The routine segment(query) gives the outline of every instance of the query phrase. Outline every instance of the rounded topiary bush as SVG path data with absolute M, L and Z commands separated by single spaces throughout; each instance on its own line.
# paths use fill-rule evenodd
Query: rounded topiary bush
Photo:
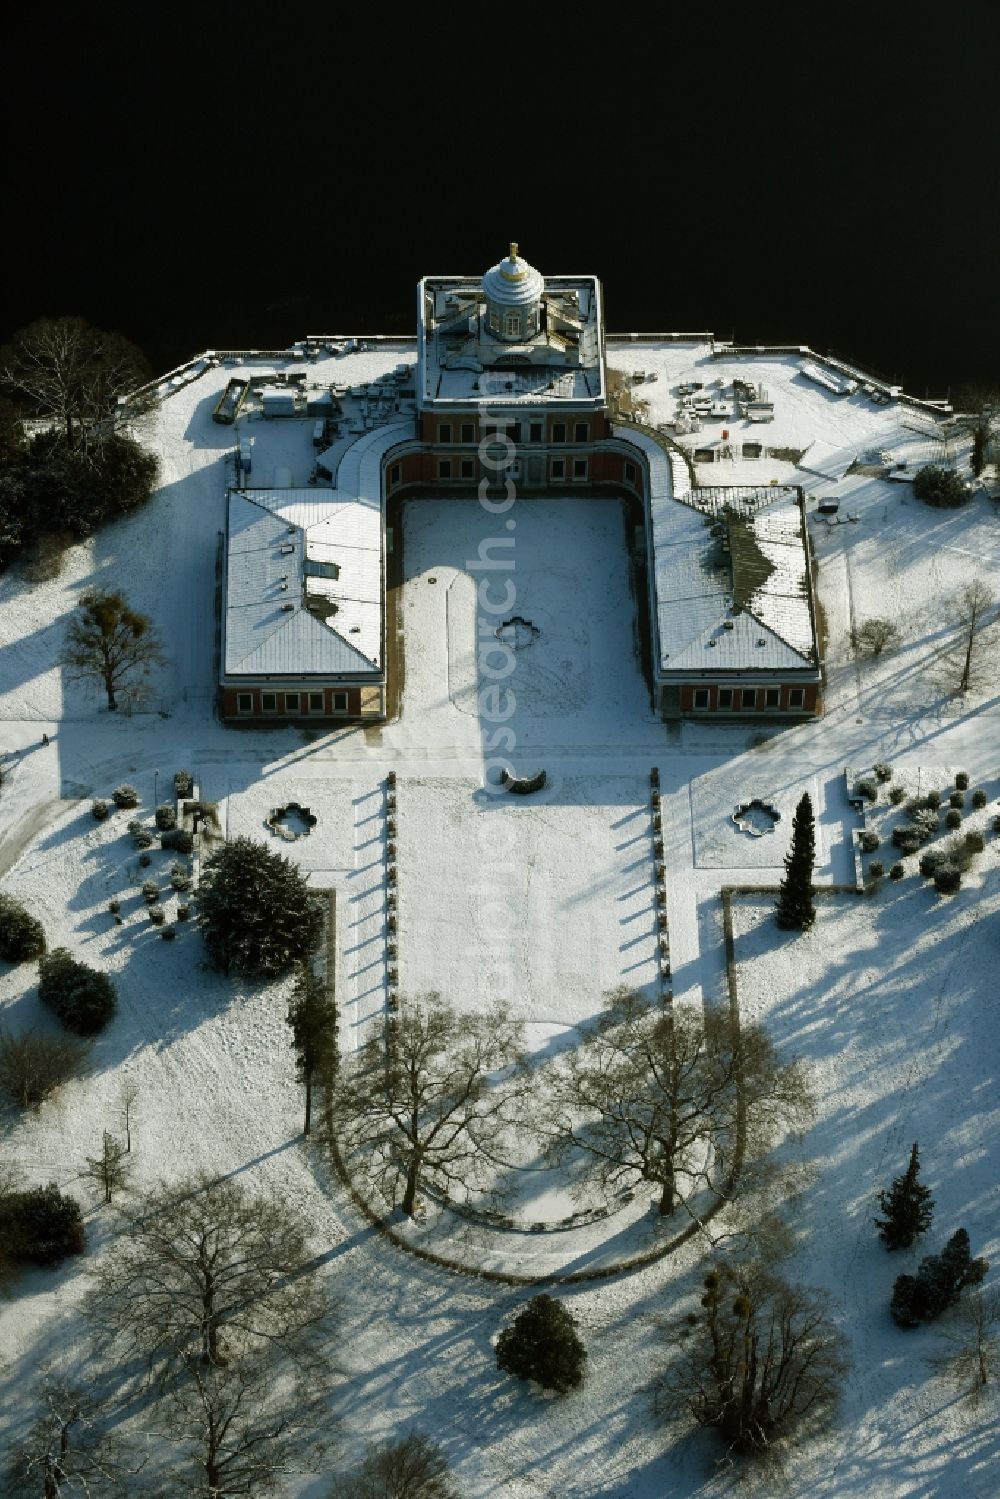
M 976 854 L 984 852 L 985 848 L 985 838 L 982 832 L 978 830 L 970 830 L 965 833 L 964 842 L 965 847 L 971 854 Z
M 892 805 L 899 805 L 903 800 L 905 796 L 905 789 L 898 785 L 890 788 L 889 793 L 889 800 Z
M 137 807 L 139 803 L 139 794 L 135 787 L 128 783 L 122 783 L 112 791 L 112 800 L 119 809 L 128 809 Z
M 880 861 L 872 861 L 869 865 L 868 873 L 871 878 L 875 880 L 881 879 L 884 874 L 884 864 Z
M 176 911 L 176 919 L 180 922 L 187 921 L 190 916 L 190 909 L 188 905 L 178 905 Z
M 905 866 L 900 862 L 896 862 L 890 868 L 888 877 L 892 880 L 898 880 L 903 878 L 905 874 Z
M 193 833 L 185 829 L 174 829 L 165 831 L 161 835 L 161 848 L 185 854 L 192 853 L 194 845 Z
M 949 803 L 950 807 L 960 809 L 964 808 L 965 802 L 964 792 L 961 790 L 956 790 L 949 795 Z
M 958 891 L 961 885 L 961 870 L 955 865 L 948 863 L 942 863 L 937 868 L 934 875 L 935 888 L 940 893 L 950 894 Z
M 944 855 L 938 850 L 926 850 L 920 858 L 919 867 L 920 873 L 926 878 L 932 878 L 938 868 L 945 860 Z
M 108 912 L 114 915 L 119 914 L 121 907 L 121 903 L 116 897 L 108 901 Z
M 65 1027 L 79 1035 L 92 1036 L 103 1030 L 115 1013 L 117 1005 L 114 987 L 108 977 L 75 960 L 66 948 L 58 948 L 40 959 L 39 998 L 54 1012 Z
M 534 1380 L 544 1388 L 565 1394 L 583 1381 L 587 1353 L 575 1330 L 575 1319 L 558 1301 L 544 1293 L 533 1298 L 508 1327 L 501 1332 L 497 1341 L 496 1354 L 498 1368 L 524 1380 Z
M 70 1255 L 81 1253 L 85 1246 L 85 1230 L 81 1210 L 75 1199 L 61 1193 L 54 1182 L 46 1186 L 10 1194 L 0 1201 L 0 1228 L 8 1242 L 11 1257 L 17 1261 L 49 1267 L 58 1264 Z
M 919 850 L 922 835 L 909 825 L 901 825 L 893 828 L 891 840 L 893 845 L 905 855 L 914 854 Z
M 863 777 L 856 782 L 855 791 L 855 796 L 862 797 L 871 802 L 877 801 L 878 795 L 878 786 L 876 780 L 871 777 Z
M 107 819 L 110 810 L 107 801 L 100 799 L 96 799 L 92 802 L 91 809 L 91 813 L 95 821 L 101 822 Z
M 173 889 L 180 892 L 185 892 L 191 889 L 192 883 L 192 877 L 187 867 L 176 861 L 171 867 L 170 876 L 170 882 Z
M 926 807 L 913 812 L 911 819 L 910 826 L 921 842 L 927 842 L 940 828 L 940 817 L 938 811 Z
M 877 834 L 873 831 L 868 829 L 863 829 L 859 834 L 858 840 L 860 849 L 864 852 L 869 853 L 875 851 L 879 846 L 879 839 Z
M 149 907 L 149 919 L 152 924 L 157 927 L 162 927 L 166 919 L 165 912 L 162 906 L 158 905 L 153 905 Z
M 147 904 L 153 904 L 159 901 L 160 897 L 160 889 L 157 881 L 153 879 L 149 879 L 144 882 L 141 888 L 142 895 Z
M 972 793 L 971 803 L 974 809 L 980 810 L 986 807 L 988 799 L 985 790 L 978 788 Z
M 25 906 L 10 896 L 0 894 L 0 957 L 9 962 L 29 961 L 42 956 L 47 948 L 44 930 L 39 920 L 29 912 Z
M 925 802 L 927 807 L 935 810 L 940 807 L 941 799 L 941 793 L 935 789 L 931 789 L 926 793 Z
M 947 813 L 945 819 L 946 826 L 950 829 L 954 830 L 961 826 L 962 822 L 962 814 L 957 808 L 951 807 Z
M 886 761 L 877 761 L 872 767 L 874 776 L 878 782 L 887 782 L 892 779 L 893 772 L 891 767 Z
M 955 785 L 957 789 L 963 791 L 968 789 L 969 783 L 969 776 L 967 772 L 963 771 L 959 771 L 956 775 L 955 780 Z
M 144 850 L 150 848 L 154 842 L 152 833 L 147 828 L 140 828 L 134 835 L 134 844 L 137 849 Z
M 157 829 L 161 831 L 168 831 L 175 828 L 177 820 L 175 807 L 169 803 L 164 803 L 156 807 L 154 816 Z
M 175 795 L 179 798 L 190 797 L 193 791 L 193 777 L 191 772 L 185 768 L 174 773 L 174 785 Z

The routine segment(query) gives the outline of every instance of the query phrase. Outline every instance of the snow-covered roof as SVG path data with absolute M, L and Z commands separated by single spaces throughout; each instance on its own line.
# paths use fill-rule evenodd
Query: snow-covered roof
M 507 257 L 482 278 L 469 276 L 428 276 L 420 282 L 418 301 L 418 338 L 417 403 L 420 409 L 449 408 L 452 403 L 471 409 L 480 404 L 570 404 L 597 410 L 605 404 L 603 316 L 599 281 L 593 276 L 543 277 L 519 258 Z M 514 343 L 493 334 L 486 313 L 488 283 L 490 303 L 515 307 L 541 299 L 542 309 L 537 332 Z
M 808 563 L 797 491 L 789 487 L 691 488 L 681 459 L 673 460 L 661 443 L 633 427 L 619 427 L 614 433 L 639 447 L 649 467 L 654 610 L 657 627 L 657 665 L 660 676 L 681 672 L 763 672 L 816 670 L 813 627 L 808 588 Z
M 374 430 L 351 445 L 339 463 L 335 488 L 278 488 L 230 491 L 229 501 L 223 673 L 244 678 L 273 675 L 372 675 L 383 668 L 383 536 L 380 465 L 386 450 L 414 434 L 409 421 Z

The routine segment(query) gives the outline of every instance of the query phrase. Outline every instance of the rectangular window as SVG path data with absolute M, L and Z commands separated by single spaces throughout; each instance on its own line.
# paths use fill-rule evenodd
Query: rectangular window
M 397 463 L 390 468 L 390 484 L 394 485 L 398 484 L 400 477 L 400 465 Z
M 745 709 L 755 709 L 757 705 L 757 693 L 756 689 L 742 689 L 742 707 Z
M 637 475 L 635 465 L 627 461 L 624 466 L 624 476 L 627 483 L 635 484 Z
M 242 692 L 237 694 L 237 709 L 239 714 L 251 714 L 253 710 L 253 697 L 252 693 L 244 693 Z
M 555 443 L 564 443 L 566 440 L 566 426 L 565 422 L 554 422 L 552 428 L 552 441 Z
M 529 426 L 529 441 L 532 443 L 538 443 L 542 441 L 543 426 L 541 422 L 531 422 Z
M 284 698 L 285 713 L 300 713 L 300 694 L 296 692 L 294 693 L 285 693 Z
M 693 700 L 693 705 L 695 710 L 706 710 L 709 706 L 709 690 L 706 688 L 694 689 Z
M 473 423 L 469 422 L 465 422 L 461 424 L 461 443 L 468 444 L 475 442 L 475 427 Z
M 476 473 L 476 465 L 474 459 L 463 459 L 461 462 L 461 478 L 468 480 L 474 480 Z
M 521 443 L 521 423 L 518 421 L 511 424 L 509 430 L 508 435 L 512 443 L 517 444 Z
M 804 707 L 804 689 L 800 687 L 790 689 L 789 693 L 788 704 L 789 708 L 800 708 Z
M 439 423 L 438 430 L 438 442 L 442 444 L 450 444 L 452 440 L 452 427 L 450 423 Z
M 277 711 L 277 700 L 275 692 L 269 693 L 262 693 L 261 701 L 262 711 L 268 713 L 273 713 Z
M 438 461 L 438 477 L 442 479 L 450 479 L 452 476 L 452 464 L 450 459 L 442 459 Z
M 336 713 L 346 713 L 348 710 L 348 695 L 346 691 L 335 691 L 333 694 L 333 711 Z
M 780 706 L 780 689 L 776 687 L 770 687 L 766 689 L 765 706 L 769 708 L 776 708 Z
M 587 479 L 588 475 L 588 459 L 575 459 L 573 462 L 573 468 L 572 475 L 574 480 L 578 481 Z
M 733 704 L 733 694 L 732 689 L 726 688 L 720 688 L 718 694 L 718 708 L 727 710 L 732 708 Z
M 308 695 L 308 704 L 310 713 L 322 713 L 324 710 L 324 696 L 323 692 L 310 692 Z
M 553 481 L 563 481 L 565 478 L 565 460 L 560 458 L 552 458 L 550 466 L 550 476 Z
M 585 421 L 575 423 L 574 430 L 574 441 L 578 443 L 587 441 L 589 436 L 589 423 Z

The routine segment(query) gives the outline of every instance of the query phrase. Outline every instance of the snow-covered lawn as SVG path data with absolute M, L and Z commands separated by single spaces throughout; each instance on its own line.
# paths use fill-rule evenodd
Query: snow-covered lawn
M 570 1027 L 596 1015 L 604 992 L 622 982 L 653 993 L 657 972 L 652 847 L 648 786 L 634 777 L 556 775 L 543 791 L 524 798 L 488 793 L 469 781 L 450 779 L 406 780 L 398 785 L 400 980 L 405 993 L 436 991 L 459 1009 L 478 1010 L 503 1004 L 520 1020 Z
M 974 1253 L 995 1262 L 1000 1249 L 996 1188 L 1000 1109 L 996 1092 L 995 926 L 1000 919 L 1000 872 L 995 839 L 955 897 L 939 897 L 909 859 L 901 882 L 885 881 L 876 896 L 836 895 L 819 901 L 817 925 L 806 935 L 783 934 L 774 926 L 770 902 L 750 896 L 734 901 L 734 930 L 741 1015 L 763 1023 L 783 1052 L 806 1059 L 816 1088 L 819 1114 L 803 1145 L 817 1172 L 792 1214 L 800 1246 L 789 1269 L 805 1282 L 825 1286 L 834 1296 L 839 1322 L 851 1342 L 853 1365 L 840 1429 L 796 1467 L 792 1491 L 805 1494 L 995 1492 L 995 1475 L 987 1476 L 991 1418 L 987 1409 L 976 1419 L 954 1403 L 953 1391 L 931 1380 L 925 1358 L 940 1342 L 932 1325 L 912 1335 L 895 1327 L 887 1313 L 893 1279 L 942 1246 L 958 1226 L 968 1229 Z M 876 1192 L 904 1170 L 912 1141 L 920 1144 L 922 1178 L 934 1191 L 933 1228 L 915 1250 L 887 1254 L 875 1232 Z M 888 867 L 891 850 L 878 850 Z
M 1000 531 L 983 498 L 952 514 L 917 505 L 908 486 L 850 475 L 834 486 L 781 462 L 742 465 L 754 483 L 772 476 L 832 489 L 856 522 L 810 524 L 830 642 L 827 717 L 787 729 L 703 722 L 667 727 L 654 719 L 636 659 L 623 508 L 613 499 L 518 500 L 509 516 L 489 517 L 475 502 L 428 498 L 408 503 L 403 521 L 405 690 L 400 719 L 371 732 L 223 731 L 211 718 L 214 574 L 232 432 L 211 423 L 211 405 L 231 371 L 218 369 L 169 398 L 148 425 L 163 464 L 163 486 L 146 509 L 69 552 L 60 579 L 29 588 L 14 571 L 0 578 L 0 864 L 4 887 L 39 914 L 49 937 L 115 978 L 120 1014 L 92 1049 L 90 1069 L 35 1113 L 0 1115 L 3 1148 L 33 1183 L 54 1180 L 84 1203 L 93 1263 L 115 1225 L 80 1170 L 107 1128 L 118 1132 L 125 1074 L 139 1086 L 133 1153 L 134 1187 L 203 1167 L 298 1202 L 312 1225 L 318 1276 L 342 1309 L 333 1353 L 345 1372 L 327 1395 L 347 1456 L 412 1422 L 441 1439 L 468 1499 L 641 1499 L 725 1493 L 713 1444 L 666 1423 L 651 1388 L 671 1357 L 668 1328 L 705 1269 L 702 1244 L 638 1274 L 565 1292 L 590 1352 L 587 1384 L 565 1402 L 545 1402 L 496 1373 L 491 1340 L 525 1294 L 444 1274 L 394 1249 L 365 1226 L 331 1175 L 321 1147 L 305 1148 L 285 1017 L 287 985 L 246 986 L 204 970 L 202 941 L 190 922 L 168 943 L 150 926 L 137 886 L 152 872 L 165 884 L 173 855 L 154 849 L 144 870 L 124 831 L 130 812 L 94 824 L 89 799 L 131 779 L 148 816 L 174 769 L 189 765 L 229 832 L 261 836 L 271 808 L 295 800 L 318 815 L 310 836 L 280 846 L 317 887 L 336 891 L 337 975 L 345 1051 L 385 1012 L 385 774 L 397 773 L 400 989 L 437 990 L 463 1008 L 504 1001 L 523 1019 L 534 1050 L 565 1042 L 617 981 L 654 989 L 655 967 L 649 767 L 660 767 L 672 962 L 678 1003 L 710 1003 L 724 993 L 719 888 L 777 879 L 795 803 L 809 789 L 819 816 L 817 879 L 838 885 L 852 878 L 852 812 L 842 772 L 885 757 L 914 792 L 966 768 L 991 800 L 963 826 L 987 826 L 997 807 L 997 704 L 987 673 L 960 699 L 947 600 L 977 571 L 1000 592 Z M 828 1499 L 986 1498 L 996 1492 L 993 1427 L 967 1418 L 921 1362 L 936 1332 L 896 1333 L 885 1312 L 892 1279 L 914 1256 L 887 1256 L 873 1233 L 874 1198 L 917 1139 L 937 1204 L 929 1250 L 964 1223 L 976 1252 L 996 1259 L 996 945 L 1000 892 L 994 834 L 957 897 L 942 899 L 913 870 L 872 897 L 823 896 L 816 930 L 802 938 L 776 932 L 766 898 L 735 901 L 740 1005 L 815 1069 L 820 1114 L 805 1143 L 816 1177 L 790 1214 L 800 1245 L 788 1273 L 829 1288 L 856 1354 L 843 1418 L 829 1438 L 790 1458 L 786 1493 Z M 118 720 L 63 684 L 56 662 L 65 616 L 93 580 L 122 587 L 167 639 L 172 663 L 156 682 L 155 713 Z M 88 1356 L 78 1310 L 86 1280 L 80 1263 L 23 1276 L 0 1308 L 0 1447 L 23 1416 L 42 1363 Z M 475 710 L 486 678 L 476 657 L 480 546 L 507 536 L 512 567 L 493 572 L 493 599 L 511 582 L 515 769 L 549 773 L 547 790 L 523 801 L 482 792 L 489 729 Z M 767 442 L 805 448 L 913 447 L 900 411 L 804 386 L 789 358 L 732 362 L 771 390 L 777 409 Z M 308 477 L 311 423 L 253 422 L 255 482 Z M 664 367 L 650 393 L 667 408 L 670 381 L 728 373 L 699 350 L 613 345 L 611 363 Z M 0 1024 L 53 1026 L 36 998 L 37 967 L 1 969 Z M 881 614 L 900 625 L 901 648 L 859 665 L 849 651 L 851 625 Z M 395 365 L 400 346 L 329 361 L 323 374 L 355 385 Z M 778 831 L 755 840 L 731 827 L 732 808 L 757 795 L 782 813 Z M 556 1217 L 566 1205 L 558 1183 L 541 1174 L 520 1200 L 527 1216 Z M 580 1269 L 635 1239 L 620 1217 L 568 1262 Z M 523 1270 L 552 1268 L 556 1235 L 523 1235 Z M 322 1499 L 328 1480 L 294 1477 L 286 1489 L 296 1499 Z M 462 1246 L 480 1264 L 497 1263 L 495 1246 L 471 1233 Z M 869 827 L 899 819 L 883 793 Z M 732 483 L 738 466 L 717 464 L 702 479 Z M 106 911 L 111 896 L 123 898 L 122 927 Z

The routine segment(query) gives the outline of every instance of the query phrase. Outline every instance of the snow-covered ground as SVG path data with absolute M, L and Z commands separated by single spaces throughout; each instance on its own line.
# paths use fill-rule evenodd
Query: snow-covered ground
M 285 987 L 249 988 L 204 971 L 195 930 L 161 943 L 137 898 L 138 867 L 120 813 L 96 826 L 88 799 L 133 780 L 149 813 L 179 766 L 190 766 L 229 830 L 261 836 L 270 809 L 295 800 L 318 815 L 310 836 L 281 847 L 337 899 L 337 964 L 346 1044 L 381 1010 L 385 986 L 384 774 L 397 772 L 401 987 L 440 990 L 461 1006 L 506 998 L 540 1046 L 592 1013 L 606 987 L 654 981 L 648 769 L 660 767 L 673 982 L 678 1003 L 712 1002 L 724 992 L 719 888 L 776 881 L 791 810 L 805 789 L 818 807 L 818 881 L 844 884 L 854 869 L 843 770 L 882 758 L 926 780 L 961 767 L 996 800 L 998 701 L 988 668 L 958 697 L 959 643 L 948 600 L 977 571 L 998 587 L 998 524 L 982 496 L 955 513 L 916 504 L 909 486 L 850 474 L 833 486 L 845 523 L 810 522 L 828 635 L 829 708 L 823 720 L 779 730 L 700 722 L 667 727 L 654 720 L 633 652 L 634 621 L 620 505 L 601 499 L 517 502 L 514 532 L 470 502 L 422 500 L 407 507 L 404 540 L 405 693 L 399 719 L 375 732 L 223 731 L 211 718 L 215 558 L 232 437 L 209 413 L 231 370 L 213 369 L 166 399 L 145 434 L 163 459 L 163 486 L 148 508 L 68 553 L 60 579 L 30 587 L 14 572 L 0 578 L 0 868 L 5 889 L 32 904 L 50 936 L 115 975 L 122 1005 L 83 1076 L 33 1115 L 2 1115 L 3 1150 L 37 1183 L 53 1179 L 83 1200 L 96 1255 L 114 1222 L 79 1172 L 118 1117 L 124 1075 L 138 1083 L 134 1186 L 203 1166 L 300 1202 L 312 1222 L 319 1275 L 344 1309 L 334 1352 L 345 1372 L 328 1393 L 347 1454 L 411 1421 L 439 1437 L 470 1497 L 646 1499 L 723 1492 L 712 1443 L 667 1422 L 653 1386 L 670 1359 L 669 1326 L 704 1267 L 698 1241 L 648 1270 L 566 1292 L 590 1353 L 586 1386 L 562 1403 L 543 1402 L 495 1372 L 491 1338 L 527 1294 L 444 1274 L 395 1250 L 361 1221 L 330 1175 L 320 1146 L 304 1148 L 284 1017 Z M 977 1253 L 996 1256 L 995 937 L 1000 897 L 994 840 L 957 898 L 939 900 L 913 872 L 872 898 L 829 896 L 810 936 L 778 935 L 760 902 L 736 901 L 740 1002 L 815 1069 L 821 1112 L 806 1144 L 817 1178 L 796 1206 L 797 1275 L 829 1288 L 856 1352 L 843 1419 L 828 1439 L 792 1457 L 784 1486 L 798 1496 L 992 1495 L 997 1454 L 991 1421 L 967 1417 L 921 1362 L 935 1333 L 895 1334 L 884 1310 L 894 1266 L 872 1234 L 872 1200 L 917 1137 L 938 1205 L 932 1245 L 964 1223 Z M 66 617 L 83 587 L 99 577 L 151 614 L 171 651 L 151 712 L 117 719 L 63 683 L 55 661 Z M 474 572 L 482 540 L 512 535 L 518 640 L 512 761 L 522 774 L 545 767 L 551 786 L 520 804 L 482 792 L 489 726 L 476 711 Z M 0 1310 L 0 1446 L 16 1428 L 41 1364 L 85 1347 L 80 1327 L 81 1266 L 24 1275 Z M 775 398 L 773 445 L 890 448 L 911 412 L 803 383 L 791 359 L 733 361 Z M 312 462 L 310 422 L 255 422 L 255 480 L 287 467 L 299 483 Z M 31 966 L 0 972 L 0 1021 L 44 1025 Z M 893 618 L 903 641 L 877 661 L 856 662 L 849 630 L 873 614 Z M 347 384 L 374 379 L 406 354 L 387 346 L 328 363 Z M 733 807 L 758 796 L 782 813 L 778 832 L 754 840 L 731 825 Z M 613 344 L 611 364 L 653 365 L 649 348 Z M 798 469 L 756 463 L 752 476 L 811 484 Z M 320 1499 L 324 1483 L 304 1476 L 287 1484 L 296 1499 Z M 547 1268 L 545 1236 L 525 1239 L 525 1265 Z M 701 357 L 679 347 L 665 351 L 681 381 Z M 115 927 L 105 903 L 124 891 L 123 926 Z M 733 483 L 737 467 L 718 463 L 702 477 Z M 172 857 L 154 850 L 150 871 L 164 876 Z M 642 393 L 666 397 L 668 369 Z M 981 660 L 996 656 L 992 622 Z M 582 1246 L 575 1269 L 599 1252 Z

